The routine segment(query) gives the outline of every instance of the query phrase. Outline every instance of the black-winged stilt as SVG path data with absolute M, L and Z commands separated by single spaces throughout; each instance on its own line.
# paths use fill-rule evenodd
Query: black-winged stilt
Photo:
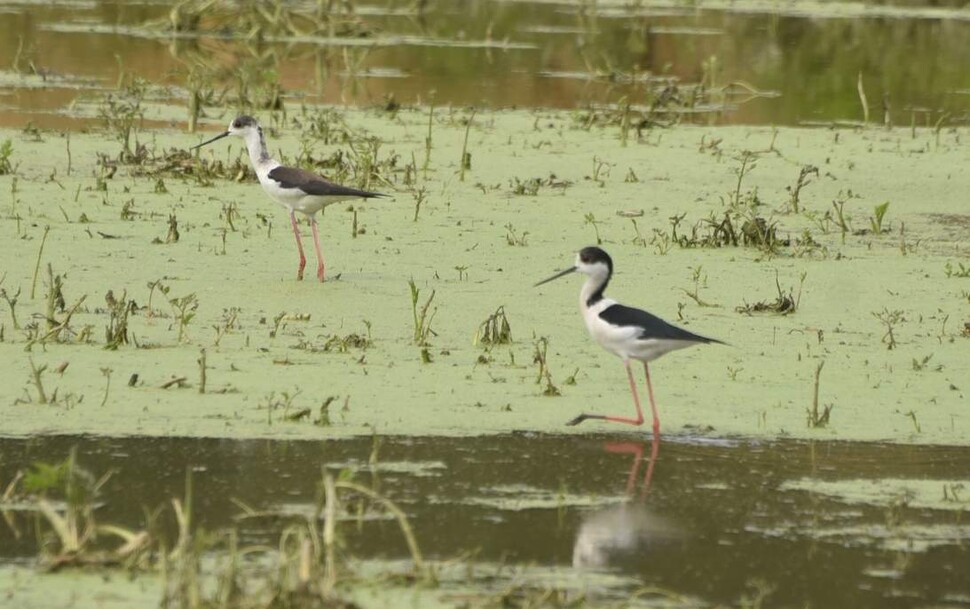
M 587 419 L 600 419 L 640 426 L 644 419 L 629 360 L 643 361 L 652 412 L 654 433 L 659 432 L 660 424 L 651 384 L 648 363 L 672 351 L 704 343 L 723 343 L 719 340 L 703 337 L 677 327 L 643 310 L 624 306 L 611 299 L 605 298 L 604 293 L 613 273 L 613 263 L 609 255 L 599 247 L 591 246 L 578 251 L 574 265 L 536 284 L 538 286 L 576 271 L 588 276 L 580 291 L 580 307 L 587 328 L 592 338 L 606 350 L 620 357 L 623 361 L 627 371 L 631 390 L 636 408 L 636 418 L 590 414 L 581 414 L 570 421 L 568 425 L 576 425 Z
M 300 232 L 295 213 L 300 212 L 309 217 L 318 264 L 317 275 L 320 281 L 324 280 L 325 268 L 319 238 L 316 213 L 330 204 L 356 198 L 385 197 L 389 195 L 361 190 L 334 184 L 311 172 L 299 168 L 283 166 L 268 153 L 262 130 L 254 117 L 242 115 L 232 120 L 226 131 L 192 148 L 196 149 L 230 135 L 241 137 L 245 140 L 253 167 L 263 188 L 270 197 L 288 210 L 300 257 L 297 280 L 302 280 L 306 261 Z

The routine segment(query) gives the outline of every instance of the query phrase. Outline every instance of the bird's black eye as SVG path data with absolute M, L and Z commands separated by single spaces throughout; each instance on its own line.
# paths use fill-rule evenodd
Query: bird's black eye
M 232 128 L 237 128 L 237 129 L 242 127 L 242 123 L 239 119 L 235 119 L 232 125 L 234 127 Z
M 590 263 L 591 261 L 588 255 L 584 254 L 580 254 L 580 261 L 584 263 Z

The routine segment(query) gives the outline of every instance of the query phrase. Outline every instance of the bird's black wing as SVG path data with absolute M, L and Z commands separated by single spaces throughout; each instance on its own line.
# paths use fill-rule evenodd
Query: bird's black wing
M 613 326 L 636 326 L 642 329 L 639 338 L 644 339 L 652 339 L 675 340 L 703 343 L 722 343 L 722 341 L 701 336 L 675 326 L 648 312 L 640 309 L 629 307 L 619 304 L 614 304 L 603 310 L 598 316 L 602 319 Z
M 370 192 L 356 189 L 331 183 L 311 172 L 297 168 L 279 166 L 269 172 L 268 177 L 278 183 L 281 188 L 298 188 L 311 195 L 328 196 L 356 197 L 367 198 L 388 196 L 380 193 Z

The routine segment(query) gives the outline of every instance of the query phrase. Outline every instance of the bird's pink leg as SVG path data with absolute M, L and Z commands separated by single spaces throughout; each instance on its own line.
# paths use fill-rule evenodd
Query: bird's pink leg
M 648 389 L 648 393 L 653 416 L 653 429 L 655 436 L 659 434 L 660 426 L 660 422 L 653 394 L 651 381 L 648 366 L 646 362 L 643 362 Z
M 302 244 L 302 239 L 300 231 L 294 211 L 290 211 L 290 217 L 292 226 L 299 252 L 300 256 L 300 260 L 297 279 L 302 281 L 304 269 L 306 264 L 306 260 Z
M 315 216 L 310 216 L 311 227 L 314 240 L 314 243 L 318 264 L 317 274 L 319 281 L 323 282 L 325 274 L 325 266 L 320 245 L 317 222 Z
M 637 474 L 643 459 L 643 446 L 639 443 L 625 442 L 627 443 L 608 443 L 604 446 L 606 451 L 612 453 L 630 453 L 634 455 L 634 459 L 628 477 L 626 491 L 627 495 L 631 496 L 633 492 Z
M 587 419 L 598 419 L 638 426 L 643 424 L 644 418 L 632 371 L 628 360 L 625 364 L 637 414 L 636 418 L 587 414 L 582 414 L 567 423 L 567 425 L 576 425 Z M 659 430 L 659 421 L 655 415 L 655 428 Z
M 653 432 L 651 452 L 649 458 L 646 472 L 641 490 L 641 499 L 646 497 L 651 485 L 654 467 L 659 454 L 660 438 L 659 429 L 657 426 Z

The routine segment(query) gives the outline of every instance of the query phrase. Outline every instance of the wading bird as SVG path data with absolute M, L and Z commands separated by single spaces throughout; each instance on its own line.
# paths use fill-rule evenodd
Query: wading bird
M 580 309 L 590 336 L 605 349 L 621 358 L 626 368 L 636 409 L 636 418 L 590 414 L 581 414 L 567 423 L 574 426 L 588 419 L 599 419 L 641 426 L 644 419 L 630 361 L 635 360 L 643 362 L 653 417 L 653 431 L 659 433 L 660 423 L 651 385 L 648 363 L 672 351 L 704 343 L 723 343 L 719 340 L 703 337 L 672 325 L 644 310 L 628 307 L 604 297 L 604 292 L 613 274 L 613 262 L 609 255 L 599 247 L 586 247 L 577 254 L 574 265 L 536 284 L 538 286 L 577 271 L 588 276 L 580 291 Z
M 242 115 L 232 120 L 226 131 L 192 148 L 196 149 L 228 136 L 238 136 L 245 140 L 252 165 L 263 188 L 271 198 L 288 210 L 300 257 L 297 279 L 302 281 L 306 260 L 300 231 L 295 214 L 299 212 L 309 217 L 318 264 L 317 276 L 320 281 L 324 281 L 325 267 L 320 244 L 316 214 L 325 207 L 336 202 L 359 198 L 385 197 L 389 195 L 365 191 L 334 184 L 313 173 L 299 168 L 283 166 L 269 155 L 262 129 L 253 117 Z

